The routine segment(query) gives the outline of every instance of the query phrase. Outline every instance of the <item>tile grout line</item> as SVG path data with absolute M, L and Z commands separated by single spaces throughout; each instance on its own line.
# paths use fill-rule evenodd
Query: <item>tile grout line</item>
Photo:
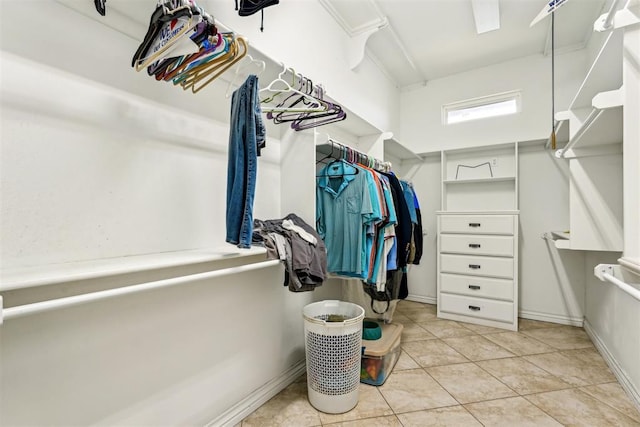
M 537 408 L 542 412 L 557 422 L 561 425 L 565 425 L 562 422 L 542 408 L 537 405 L 525 396 L 522 396 L 523 400 L 524 399 L 532 405 Z M 527 396 L 531 396 L 535 394 L 543 394 L 541 393 L 534 393 Z
M 616 382 L 608 382 L 596 384 L 589 385 L 585 386 L 581 386 L 575 387 L 576 389 L 577 390 L 586 395 L 597 400 L 598 401 L 614 410 L 631 419 L 635 421 L 637 421 L 635 419 L 627 415 L 618 409 L 614 407 L 610 404 L 602 400 L 596 396 L 594 396 L 580 389 L 582 388 L 607 384 L 616 383 L 614 384 L 620 385 L 619 382 L 615 381 Z M 635 409 L 635 406 L 632 407 Z
M 557 390 L 551 390 L 550 392 L 575 389 L 586 395 L 591 397 L 604 404 L 619 413 L 629 418 L 631 418 L 616 408 L 598 398 L 587 393 L 580 389 L 581 387 L 585 387 L 611 383 L 618 383 L 610 381 L 594 384 L 588 384 L 580 386 L 575 386 L 568 383 L 561 378 L 550 372 L 532 361 L 524 358 L 527 356 L 532 356 L 559 353 L 566 351 L 586 349 L 592 347 L 585 347 L 569 349 L 560 349 L 526 333 L 528 331 L 546 329 L 553 329 L 561 327 L 566 325 L 559 325 L 555 326 L 551 326 L 527 329 L 523 331 L 513 331 L 519 334 L 521 334 L 534 341 L 548 346 L 554 349 L 554 351 L 530 354 L 516 354 L 504 346 L 494 342 L 486 338 L 485 339 L 509 352 L 514 354 L 514 356 L 506 358 L 521 358 L 525 361 L 535 366 L 552 377 L 561 381 L 569 385 L 569 387 Z M 515 393 L 517 397 L 521 397 L 531 404 L 553 419 L 559 422 L 556 418 L 552 416 L 525 397 L 548 392 L 543 392 L 522 394 L 513 389 L 499 378 L 486 370 L 476 363 L 477 361 L 469 360 L 469 361 L 504 385 L 510 390 Z M 475 335 L 481 336 L 500 333 L 504 333 L 499 331 L 491 332 L 484 334 L 479 333 L 469 328 L 465 328 Z M 446 390 L 441 384 L 426 371 L 426 367 L 420 367 L 443 388 Z M 432 333 L 407 316 L 404 316 L 408 318 L 419 327 L 426 330 Z M 487 360 L 492 360 L 507 359 L 505 358 L 500 358 L 496 359 L 484 359 Z M 443 340 L 443 338 L 438 337 L 436 338 L 446 344 Z M 498 400 L 500 399 L 490 399 L 485 401 Z M 437 366 L 449 366 L 447 365 L 434 365 Z M 467 358 L 465 355 L 461 354 L 463 357 Z M 458 401 L 453 395 L 454 400 Z M 405 351 L 408 356 L 410 354 Z M 459 403 L 464 407 L 464 404 Z M 585 328 L 578 328 L 583 330 Z

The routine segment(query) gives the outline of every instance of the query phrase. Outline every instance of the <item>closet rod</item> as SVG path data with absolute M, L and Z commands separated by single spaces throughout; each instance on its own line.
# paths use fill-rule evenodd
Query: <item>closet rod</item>
M 580 128 L 573 137 L 565 146 L 563 149 L 557 150 L 555 156 L 558 158 L 565 158 L 566 153 L 576 145 L 593 124 L 600 116 L 604 111 L 603 109 L 593 108 L 588 116 Z
M 621 280 L 614 276 L 614 268 L 618 266 L 615 265 L 605 264 L 600 264 L 595 267 L 594 271 L 594 275 L 603 281 L 607 281 L 615 285 L 623 291 L 631 296 L 640 302 L 640 290 L 629 284 Z
M 385 162 L 378 159 L 353 148 L 332 138 L 333 137 L 327 136 L 327 142 L 331 144 L 336 144 L 346 149 L 356 153 L 369 159 L 373 159 L 376 163 L 386 168 L 390 171 L 392 167 L 392 162 Z
M 275 266 L 279 264 L 280 260 L 270 260 L 266 261 L 195 274 L 160 280 L 113 289 L 72 296 L 13 307 L 3 309 L 2 296 L 0 296 L 0 325 L 5 320 L 26 316 L 32 314 L 78 305 L 99 300 L 110 298 L 151 290 L 193 282 L 196 281 L 220 277 Z
M 602 27 L 603 30 L 607 30 L 611 28 L 612 26 L 613 20 L 615 16 L 618 4 L 620 3 L 620 0 L 614 0 L 612 3 L 608 12 L 605 20 Z

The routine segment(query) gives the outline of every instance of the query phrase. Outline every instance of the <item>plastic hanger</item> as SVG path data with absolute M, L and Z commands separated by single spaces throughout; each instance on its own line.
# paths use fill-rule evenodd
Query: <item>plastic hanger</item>
M 151 37 L 148 32 L 143 43 L 134 56 L 134 67 L 136 71 L 140 71 L 159 59 L 160 60 L 181 44 L 184 47 L 182 38 L 196 27 L 203 19 L 199 9 L 194 8 L 191 3 L 182 3 L 178 8 L 170 9 L 166 6 L 173 3 L 167 2 L 156 8 L 152 17 L 153 29 Z M 162 14 L 156 17 L 156 11 L 162 10 Z M 187 44 L 192 42 L 187 37 Z
M 166 80 L 167 75 L 179 68 L 181 69 L 188 65 L 184 63 L 190 61 L 192 57 L 203 54 L 203 44 L 208 42 L 212 38 L 217 35 L 217 29 L 215 24 L 205 19 L 196 26 L 193 33 L 190 37 L 193 42 L 199 46 L 198 52 L 194 52 L 189 55 L 179 55 L 174 57 L 161 60 L 154 63 L 147 67 L 147 71 L 149 75 L 155 75 L 157 80 Z
M 246 40 L 242 37 L 235 37 L 230 45 L 229 53 L 222 58 L 221 62 L 217 62 L 210 66 L 210 63 L 205 64 L 205 68 L 199 69 L 181 83 L 184 90 L 191 89 L 194 94 L 198 92 L 234 65 L 244 58 L 248 51 L 248 46 Z
M 225 54 L 229 48 L 229 43 L 223 34 L 218 34 L 214 37 L 210 37 L 203 42 L 199 52 L 179 59 L 174 66 L 166 70 L 162 77 L 163 80 L 168 81 L 172 80 L 175 85 L 185 80 L 191 73 L 194 73 L 199 65 L 205 64 Z
M 329 178 L 340 178 L 346 176 L 354 176 L 358 174 L 359 173 L 359 169 L 355 168 L 351 163 L 342 159 L 337 159 L 333 161 L 327 164 L 327 165 L 324 169 L 325 171 L 329 169 L 332 165 L 336 163 L 343 163 L 343 171 L 344 169 L 344 165 L 347 165 L 354 168 L 354 173 L 331 174 L 324 174 L 316 175 L 316 178 L 328 177 Z
M 313 112 L 326 111 L 325 106 L 321 105 L 320 101 L 298 90 L 291 87 L 288 82 L 282 79 L 287 70 L 283 64 L 283 70 L 276 79 L 273 80 L 267 87 L 260 89 L 259 93 L 263 94 L 267 92 L 277 92 L 278 95 L 286 92 L 300 95 L 301 99 L 305 99 L 310 103 L 310 107 L 301 107 L 291 108 L 279 106 L 273 107 L 262 107 L 262 112 L 290 111 L 299 112 Z M 261 103 L 272 102 L 274 97 L 263 99 L 262 98 Z M 276 88 L 276 85 L 285 86 L 281 89 Z
M 225 95 L 226 99 L 227 98 L 231 97 L 232 93 L 235 89 L 234 88 L 234 84 L 240 75 L 244 75 L 245 72 L 252 67 L 257 67 L 257 72 L 247 73 L 247 75 L 253 74 L 257 76 L 261 75 L 264 70 L 266 69 L 266 65 L 265 61 L 259 60 L 254 59 L 249 53 L 245 57 L 249 60 L 246 64 L 238 63 L 238 65 L 235 69 L 234 75 L 229 82 Z

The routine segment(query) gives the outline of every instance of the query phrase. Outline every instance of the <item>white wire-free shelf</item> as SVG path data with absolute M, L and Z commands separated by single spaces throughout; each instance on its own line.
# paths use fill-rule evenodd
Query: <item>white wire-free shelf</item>
M 254 247 L 247 249 L 240 249 L 231 244 L 224 246 L 207 249 L 189 250 L 120 257 L 27 267 L 8 269 L 0 271 L 0 290 L 5 291 L 82 280 L 99 278 L 174 267 L 213 262 L 217 262 L 266 254 L 266 249 L 261 247 Z M 258 261 L 263 261 L 265 257 L 259 257 Z
M 623 94 L 621 89 L 598 93 L 592 100 L 592 107 L 588 109 L 579 109 L 568 113 L 570 126 L 579 125 L 563 149 L 556 153 L 557 157 L 566 157 L 570 154 L 576 155 L 575 150 L 586 148 L 600 148 L 614 144 L 621 143 L 623 139 Z
M 556 248 L 561 249 L 571 249 L 570 242 L 570 233 L 567 231 L 550 231 L 555 244 Z
M 600 50 L 595 58 L 580 87 L 570 105 L 569 110 L 587 107 L 591 105 L 592 100 L 598 93 L 618 89 L 622 84 L 622 43 L 623 31 L 612 31 L 607 37 Z
M 514 183 L 516 178 L 513 176 L 509 176 L 505 177 L 495 177 L 483 178 L 461 179 L 450 179 L 442 181 L 445 184 L 459 184 L 480 183 L 503 182 L 513 181 Z

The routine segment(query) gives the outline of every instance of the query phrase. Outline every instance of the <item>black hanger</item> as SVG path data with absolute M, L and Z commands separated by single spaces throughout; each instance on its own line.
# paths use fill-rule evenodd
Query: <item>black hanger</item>
M 331 148 L 331 152 L 327 155 L 318 161 L 316 161 L 316 164 L 324 162 L 324 160 L 328 159 L 329 158 L 333 158 L 334 146 L 333 142 L 331 140 L 330 142 Z
M 174 9 L 170 9 L 166 6 L 171 2 L 165 2 L 158 5 L 150 17 L 150 21 L 148 29 L 142 42 L 134 54 L 132 61 L 132 67 L 135 67 L 137 61 L 143 58 L 145 58 L 148 51 L 163 27 L 169 22 L 173 20 L 185 16 L 191 16 L 197 14 L 201 14 L 199 10 L 189 5 L 184 5 Z
M 329 175 L 329 174 L 316 175 L 316 178 L 326 177 L 333 178 L 340 178 L 346 176 L 354 176 L 358 174 L 359 170 L 358 169 L 354 167 L 355 171 L 354 173 L 333 174 Z M 325 167 L 325 170 L 330 167 L 331 167 L 332 164 L 339 162 L 346 162 L 343 160 L 335 160 L 331 162 Z
M 106 0 L 94 0 L 94 3 L 97 11 L 100 15 L 105 16 L 106 14 Z

